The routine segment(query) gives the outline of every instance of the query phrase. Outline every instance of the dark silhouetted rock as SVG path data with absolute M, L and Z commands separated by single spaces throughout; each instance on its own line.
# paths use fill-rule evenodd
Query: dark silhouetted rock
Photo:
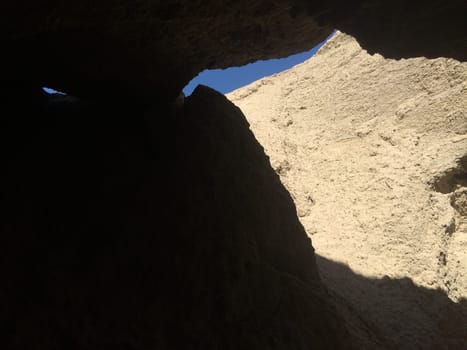
M 352 349 L 352 342 L 347 331 L 318 275 L 312 246 L 297 218 L 293 201 L 270 166 L 262 148 L 254 138 L 242 113 L 221 94 L 200 86 L 173 115 L 173 109 L 155 106 L 148 112 L 56 96 L 46 99 L 38 89 L 36 103 L 19 105 L 11 96 L 2 105 L 17 104 L 9 116 L 14 121 L 2 128 L 1 221 L 0 272 L 2 276 L 0 309 L 1 347 L 5 349 L 155 349 Z
M 238 66 L 260 59 L 280 57 L 307 50 L 321 41 L 336 27 L 355 36 L 368 51 L 380 53 L 388 57 L 427 56 L 450 56 L 464 61 L 467 55 L 465 12 L 467 6 L 464 0 L 442 1 L 438 0 L 416 1 L 393 0 L 389 1 L 338 0 L 326 1 L 289 0 L 191 1 L 100 1 L 91 3 L 79 1 L 43 1 L 19 0 L 5 2 L 0 5 L 1 26 L 0 37 L 2 52 L 0 73 L 3 79 L 12 79 L 33 82 L 40 86 L 50 86 L 75 95 L 102 98 L 125 97 L 146 102 L 157 96 L 173 99 L 188 81 L 204 69 Z
M 175 186 L 178 247 L 175 251 L 176 271 L 181 283 L 179 287 L 179 306 L 170 318 L 173 322 L 170 327 L 176 329 L 181 324 L 186 325 L 185 333 L 174 348 L 187 348 L 186 338 L 191 338 L 200 348 L 245 349 L 307 349 L 312 348 L 347 349 L 352 347 L 347 331 L 328 300 L 329 296 L 322 286 L 318 276 L 311 244 L 297 218 L 293 201 L 272 169 L 261 147 L 255 139 L 241 111 L 220 94 L 206 87 L 198 87 L 192 96 L 186 100 L 184 113 L 177 116 L 176 137 L 177 161 Z

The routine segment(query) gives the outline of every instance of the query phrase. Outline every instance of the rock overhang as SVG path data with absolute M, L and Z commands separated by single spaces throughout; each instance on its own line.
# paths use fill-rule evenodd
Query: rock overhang
M 103 1 L 92 3 L 72 1 L 38 1 L 23 0 L 3 4 L 0 8 L 3 17 L 0 34 L 3 50 L 0 72 L 4 80 L 26 81 L 41 86 L 49 86 L 77 96 L 143 103 L 155 98 L 174 99 L 187 82 L 204 69 L 238 66 L 262 59 L 282 57 L 310 49 L 337 28 L 357 37 L 370 52 L 379 52 L 388 57 L 400 58 L 417 55 L 454 57 L 461 60 L 467 57 L 465 22 L 462 17 L 466 7 L 465 1 L 457 0 L 446 3 L 436 0 L 422 2 L 351 0 L 316 1 L 290 0 L 186 1 L 182 0 L 164 1 Z

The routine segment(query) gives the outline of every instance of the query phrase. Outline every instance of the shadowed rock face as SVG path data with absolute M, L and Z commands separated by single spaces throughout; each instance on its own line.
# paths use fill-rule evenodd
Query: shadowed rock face
M 11 121 L 1 128 L 3 171 L 1 175 L 1 221 L 0 268 L 3 282 L 0 286 L 0 315 L 1 347 L 7 349 L 129 349 L 352 349 L 352 341 L 319 278 L 311 244 L 297 218 L 293 201 L 270 166 L 262 148 L 254 138 L 242 113 L 223 96 L 207 88 L 199 87 L 175 115 L 157 104 L 150 112 L 82 101 L 66 97 L 49 97 L 38 94 L 29 105 L 19 105 L 12 97 L 3 101 L 2 106 L 12 103 Z
M 176 251 L 176 261 L 181 262 L 178 267 L 183 278 L 179 306 L 174 312 L 170 328 L 187 323 L 188 335 L 200 348 L 245 349 L 345 349 L 353 347 L 342 321 L 330 303 L 329 296 L 322 286 L 318 275 L 311 243 L 298 220 L 293 202 L 273 171 L 261 147 L 254 138 L 241 111 L 219 93 L 200 86 L 186 102 L 184 112 L 177 116 L 176 216 L 179 247 Z M 186 348 L 187 342 L 182 338 L 175 348 Z M 196 325 L 198 335 L 190 325 Z M 334 338 L 330 334 L 340 335 Z
M 388 58 L 404 58 L 422 56 L 429 58 L 444 57 L 450 57 L 463 61 L 467 59 L 467 27 L 465 21 L 465 14 L 467 10 L 467 3 L 462 0 L 445 1 L 439 0 L 431 0 L 427 1 L 419 0 L 410 1 L 398 0 L 385 1 L 377 0 L 334 0 L 321 3 L 322 11 L 315 17 L 318 23 L 325 23 L 355 37 L 363 48 L 372 54 L 379 53 Z M 298 6 L 305 9 L 311 15 L 316 13 L 317 2 L 305 0 L 297 0 Z
M 385 1 L 370 0 L 362 2 L 362 6 L 354 9 L 349 17 L 337 22 L 336 26 L 343 31 L 357 38 L 362 47 L 372 54 L 380 53 L 387 58 L 402 58 L 423 56 L 428 58 L 449 57 L 462 61 L 467 60 L 467 25 L 464 17 L 467 12 L 467 3 L 462 0 L 445 1 L 439 0 L 424 1 L 420 0 L 409 1 L 399 0 Z
M 155 96 L 173 98 L 191 78 L 204 69 L 243 65 L 256 60 L 285 56 L 309 49 L 325 38 L 333 28 L 341 29 L 356 37 L 366 49 L 391 57 L 404 57 L 418 55 L 433 56 L 448 56 L 463 60 L 467 54 L 465 19 L 466 5 L 464 0 L 394 1 L 353 0 L 313 1 L 298 0 L 182 1 L 101 1 L 92 3 L 75 1 L 41 1 L 19 0 L 0 4 L 1 23 L 0 38 L 3 53 L 0 62 L 1 79 L 26 80 L 40 86 L 48 86 L 80 96 L 105 98 L 124 97 L 142 101 L 152 100 Z

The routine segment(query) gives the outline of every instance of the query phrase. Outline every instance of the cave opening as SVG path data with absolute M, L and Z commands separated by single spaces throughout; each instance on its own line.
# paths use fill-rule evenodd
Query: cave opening
M 324 40 L 309 50 L 283 58 L 278 58 L 266 60 L 259 60 L 243 66 L 235 67 L 231 67 L 224 69 L 207 69 L 201 72 L 195 77 L 184 87 L 183 92 L 185 96 L 189 96 L 199 84 L 208 86 L 224 94 L 229 93 L 241 87 L 245 86 L 263 78 L 276 74 L 291 68 L 296 65 L 300 64 L 309 59 L 318 52 L 319 49 L 331 38 L 335 35 L 336 30 L 333 30 L 331 34 Z
M 49 87 L 42 87 L 42 90 L 49 95 L 67 95 L 66 93 Z

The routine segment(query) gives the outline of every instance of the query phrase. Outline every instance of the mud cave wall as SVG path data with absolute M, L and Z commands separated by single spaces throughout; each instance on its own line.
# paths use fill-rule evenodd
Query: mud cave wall
M 2 348 L 9 349 L 149 349 L 344 349 L 361 348 L 334 305 L 333 298 L 321 283 L 311 244 L 297 218 L 293 202 L 274 173 L 260 145 L 255 141 L 241 112 L 218 93 L 201 86 L 183 105 L 172 103 L 183 86 L 202 69 L 244 64 L 255 60 L 283 56 L 308 49 L 325 38 L 335 27 L 357 36 L 365 48 L 390 57 L 445 56 L 466 60 L 465 2 L 341 1 L 136 1 L 66 2 L 22 0 L 0 4 L 2 56 L 1 61 L 2 140 L 0 267 L 3 278 L 0 290 Z M 67 96 L 45 95 L 40 87 L 49 86 L 67 92 Z M 371 336 L 371 327 L 364 332 Z

